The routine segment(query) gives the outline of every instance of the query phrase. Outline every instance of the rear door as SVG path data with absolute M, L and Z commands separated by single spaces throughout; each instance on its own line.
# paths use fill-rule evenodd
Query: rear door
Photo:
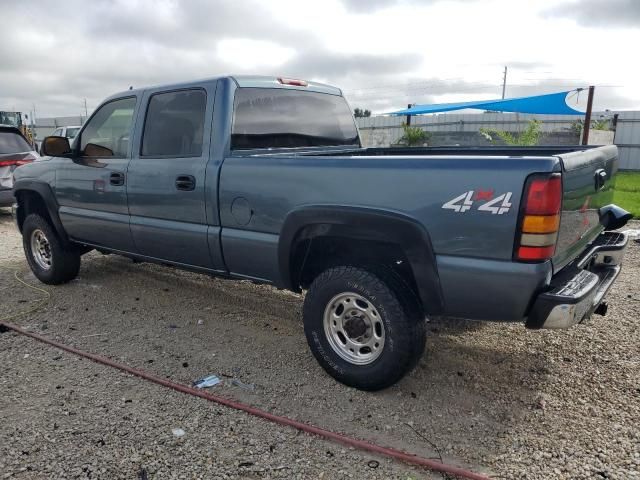
M 145 91 L 140 119 L 142 127 L 136 137 L 136 150 L 128 170 L 127 192 L 131 217 L 131 231 L 138 252 L 144 255 L 181 264 L 210 269 L 222 269 L 221 260 L 215 262 L 209 252 L 207 208 L 217 209 L 217 189 L 205 189 L 206 169 L 209 158 L 212 117 L 216 83 L 212 82 L 176 90 L 156 89 Z
M 60 159 L 60 165 L 56 170 L 56 196 L 60 206 L 59 211 L 60 217 L 66 231 L 71 238 L 88 243 L 127 252 L 134 252 L 129 226 L 126 191 L 126 172 L 131 153 L 131 141 L 134 115 L 137 99 L 135 95 L 111 100 L 101 106 L 86 123 L 80 135 L 79 156 L 73 159 Z
M 616 146 L 604 146 L 560 155 L 563 167 L 562 177 L 563 187 L 563 203 L 558 241 L 553 262 L 555 270 L 558 270 L 575 258 L 603 229 L 599 222 L 599 209 L 604 206 L 613 203 L 614 179 L 617 172 L 618 155 Z

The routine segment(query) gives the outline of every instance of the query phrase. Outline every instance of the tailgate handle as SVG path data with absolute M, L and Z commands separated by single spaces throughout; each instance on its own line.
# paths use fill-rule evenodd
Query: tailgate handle
M 606 171 L 603 169 L 597 169 L 594 175 L 595 181 L 595 190 L 598 191 L 604 189 L 606 181 L 607 175 Z

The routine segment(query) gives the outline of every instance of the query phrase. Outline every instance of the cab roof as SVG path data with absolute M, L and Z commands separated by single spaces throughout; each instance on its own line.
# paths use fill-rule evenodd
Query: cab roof
M 310 81 L 304 81 L 307 86 L 284 84 L 278 79 L 290 77 L 281 77 L 250 75 L 225 75 L 223 76 L 213 77 L 191 81 L 168 84 L 162 84 L 127 90 L 109 96 L 108 99 L 126 96 L 127 94 L 132 95 L 140 94 L 146 90 L 151 88 L 155 89 L 160 88 L 173 89 L 186 88 L 202 84 L 208 82 L 213 82 L 222 79 L 227 79 L 232 81 L 240 88 L 278 88 L 317 92 L 342 96 L 342 89 L 322 83 Z

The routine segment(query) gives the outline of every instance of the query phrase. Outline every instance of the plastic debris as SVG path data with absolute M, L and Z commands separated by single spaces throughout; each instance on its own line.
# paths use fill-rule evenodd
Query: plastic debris
M 255 385 L 246 383 L 234 378 L 231 382 L 232 384 L 233 385 L 243 389 L 252 391 L 255 390 Z
M 173 435 L 177 437 L 181 437 L 185 435 L 186 432 L 183 429 L 179 428 L 173 428 L 172 431 Z
M 640 229 L 628 229 L 621 232 L 626 234 L 632 239 L 636 239 L 640 238 Z
M 222 383 L 221 382 L 220 378 L 215 375 L 209 375 L 211 376 L 204 377 L 200 379 L 193 382 L 193 386 L 197 388 L 206 388 L 214 386 L 220 383 Z

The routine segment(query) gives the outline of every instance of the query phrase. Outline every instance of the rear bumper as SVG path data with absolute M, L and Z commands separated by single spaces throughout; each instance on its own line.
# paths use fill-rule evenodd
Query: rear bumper
M 557 329 L 570 327 L 590 317 L 602 303 L 605 296 L 619 275 L 622 262 L 628 241 L 628 237 L 624 234 L 615 232 L 605 232 L 598 237 L 584 253 L 570 265 L 566 267 L 557 275 L 552 278 L 549 290 L 539 295 L 536 299 L 526 321 L 526 327 L 534 329 L 545 328 Z
M 7 207 L 13 205 L 15 202 L 15 197 L 14 197 L 12 189 L 0 189 L 0 207 Z

